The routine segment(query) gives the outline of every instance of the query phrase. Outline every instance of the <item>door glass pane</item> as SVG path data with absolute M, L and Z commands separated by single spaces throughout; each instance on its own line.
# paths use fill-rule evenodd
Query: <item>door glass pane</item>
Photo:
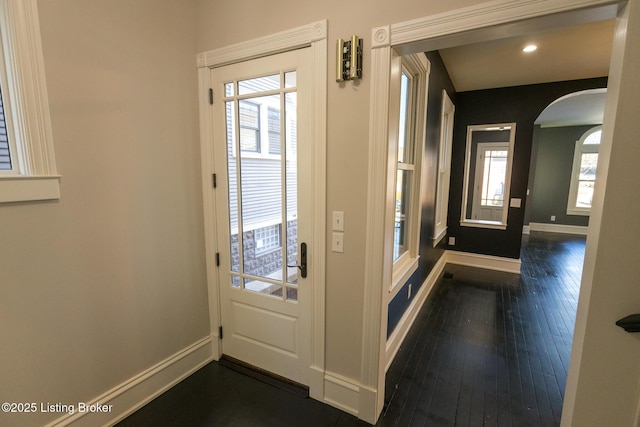
M 269 107 L 267 113 L 268 139 L 268 151 L 270 155 L 281 155 L 281 123 L 280 110 L 275 108 Z
M 276 90 L 280 89 L 280 73 L 273 75 L 262 77 L 239 81 L 238 84 L 238 91 L 239 95 L 244 95 L 267 91 Z
M 287 287 L 286 290 L 286 299 L 289 301 L 297 301 L 298 299 L 298 292 L 297 288 L 291 288 Z
M 506 175 L 507 157 L 507 151 L 499 150 L 486 150 L 485 155 L 483 173 L 481 206 L 503 206 L 505 179 Z
M 225 87 L 225 96 L 229 97 L 234 95 L 234 83 L 226 83 L 224 87 Z
M 286 72 L 285 75 L 285 88 L 289 88 L 296 87 L 297 83 L 297 75 L 296 71 L 292 71 L 290 72 Z
M 261 108 L 260 104 L 246 100 L 239 100 L 239 117 L 240 139 L 240 146 L 242 151 L 255 152 L 261 152 L 261 137 L 260 116 Z
M 239 272 L 240 258 L 240 252 L 238 235 L 239 231 L 238 214 L 237 158 L 235 151 L 236 145 L 234 142 L 235 129 L 234 124 L 234 104 L 233 100 L 225 103 L 226 119 L 227 151 L 227 160 L 229 199 L 230 234 L 230 264 L 230 269 L 234 272 Z
M 240 166 L 243 242 L 242 249 L 243 273 L 266 278 L 281 280 L 283 273 L 283 254 L 282 235 L 283 201 L 282 170 L 281 159 L 264 155 L 256 157 L 255 153 L 241 150 L 241 157 Z M 244 99 L 264 111 L 271 109 L 280 114 L 280 95 Z M 268 129 L 262 127 L 259 122 L 257 133 L 268 133 Z
M 282 298 L 282 292 L 283 286 L 258 280 L 251 278 L 244 278 L 244 289 L 254 292 L 259 293 L 273 297 Z
M 238 276 L 232 275 L 231 278 L 231 286 L 235 288 L 240 288 L 240 277 Z
M 295 91 L 296 75 L 294 71 L 225 84 L 226 114 L 230 236 L 231 254 L 230 258 L 231 286 L 289 301 L 297 301 L 298 266 L 297 155 L 297 96 Z M 266 91 L 280 92 L 272 95 L 260 95 Z
M 297 119 L 296 115 L 297 107 L 297 98 L 296 93 L 287 93 L 285 96 L 285 118 L 284 116 L 286 161 L 285 169 L 286 181 L 286 219 L 287 223 L 286 232 L 287 237 L 286 246 L 286 264 L 295 266 L 298 262 L 297 211 Z M 299 270 L 296 268 L 288 270 L 287 281 L 294 284 L 297 283 Z

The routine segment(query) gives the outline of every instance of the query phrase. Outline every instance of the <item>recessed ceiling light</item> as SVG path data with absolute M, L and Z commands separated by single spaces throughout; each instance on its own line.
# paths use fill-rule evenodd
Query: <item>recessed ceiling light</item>
M 537 50 L 537 46 L 533 44 L 529 44 L 531 45 L 528 45 L 523 48 L 523 52 L 529 53 L 534 51 Z

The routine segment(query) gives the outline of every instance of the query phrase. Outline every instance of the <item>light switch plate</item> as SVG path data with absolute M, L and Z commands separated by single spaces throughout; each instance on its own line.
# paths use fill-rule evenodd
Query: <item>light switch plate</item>
M 343 253 L 344 251 L 344 234 L 339 232 L 334 232 L 332 236 L 332 251 L 334 252 Z
M 344 212 L 338 211 L 333 211 L 333 215 L 332 228 L 333 231 L 344 231 Z
M 510 207 L 515 208 L 520 208 L 521 206 L 521 199 L 519 198 L 512 198 L 510 201 Z

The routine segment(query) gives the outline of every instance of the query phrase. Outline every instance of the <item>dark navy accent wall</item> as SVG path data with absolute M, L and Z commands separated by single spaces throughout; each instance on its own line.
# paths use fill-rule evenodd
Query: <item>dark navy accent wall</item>
M 432 242 L 435 213 L 436 182 L 438 170 L 438 156 L 440 136 L 440 126 L 442 102 L 442 89 L 446 90 L 453 103 L 456 104 L 456 98 L 455 89 L 440 56 L 437 52 L 431 52 L 426 54 L 431 64 L 429 83 L 425 145 L 423 164 L 425 171 L 425 181 L 421 183 L 422 189 L 422 206 L 419 267 L 390 303 L 388 307 L 388 320 L 387 337 L 391 334 L 413 299 L 417 292 L 444 252 L 444 248 L 442 244 L 434 248 Z M 413 285 L 411 299 L 407 298 L 409 284 Z
M 606 87 L 607 78 L 600 78 L 483 90 L 458 93 L 456 97 L 456 103 L 450 196 L 449 202 L 448 235 L 456 238 L 455 246 L 448 247 L 453 250 L 518 259 L 520 255 L 520 247 L 521 243 L 534 127 L 534 122 L 542 111 L 553 101 L 564 95 L 583 90 Z M 522 199 L 522 208 L 509 208 L 506 230 L 501 230 L 466 227 L 460 225 L 464 172 L 467 125 L 516 122 L 516 129 L 510 197 Z

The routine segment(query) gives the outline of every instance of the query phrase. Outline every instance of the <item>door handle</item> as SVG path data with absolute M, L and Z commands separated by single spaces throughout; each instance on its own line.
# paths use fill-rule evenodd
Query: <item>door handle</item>
M 287 267 L 296 267 L 300 269 L 302 279 L 307 277 L 307 245 L 304 241 L 303 243 L 301 243 L 300 255 L 301 263 L 300 265 L 287 265 Z

